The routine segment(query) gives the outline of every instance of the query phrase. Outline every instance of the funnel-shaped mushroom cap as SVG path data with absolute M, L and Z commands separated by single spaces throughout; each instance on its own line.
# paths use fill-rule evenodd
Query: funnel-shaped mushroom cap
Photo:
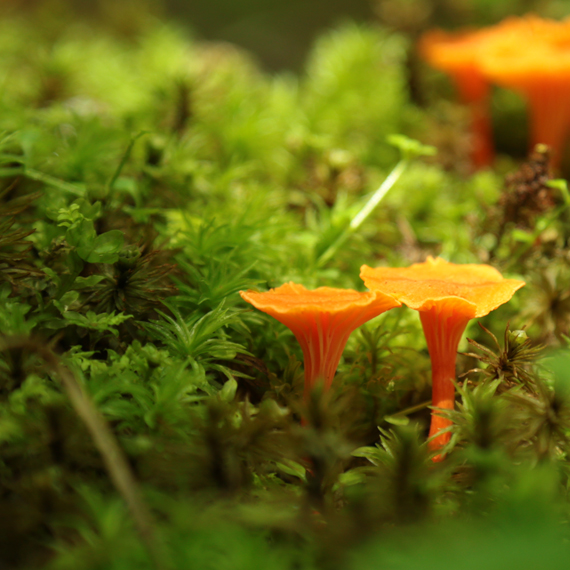
M 444 300 L 446 305 L 470 318 L 482 317 L 509 300 L 518 289 L 524 286 L 525 282 L 512 279 L 504 279 L 500 273 L 491 266 L 476 264 L 452 264 L 440 258 L 427 257 L 426 262 L 414 264 L 406 268 L 371 268 L 365 265 L 361 269 L 361 276 L 366 286 L 372 290 L 390 295 L 401 301 L 411 308 L 425 312 Z
M 352 290 L 323 287 L 308 291 L 304 286 L 292 282 L 266 292 L 259 293 L 252 291 L 240 292 L 242 298 L 260 310 L 274 317 L 291 330 L 300 344 L 303 351 L 305 362 L 305 397 L 318 379 L 323 379 L 325 388 L 329 388 L 349 336 L 351 332 L 372 318 L 392 308 L 402 305 L 389 294 L 371 292 L 363 293 Z
M 434 407 L 450 410 L 454 407 L 455 390 L 454 385 L 456 352 L 461 337 L 470 319 L 483 316 L 509 300 L 516 291 L 526 283 L 522 281 L 503 278 L 499 272 L 490 266 L 472 264 L 456 265 L 439 258 L 428 257 L 425 263 L 418 263 L 406 268 L 371 268 L 365 265 L 361 269 L 361 277 L 369 289 L 391 295 L 408 306 L 419 311 L 431 361 L 432 373 L 432 402 Z M 430 429 L 430 448 L 440 450 L 450 439 L 450 433 L 446 430 L 451 424 L 450 419 L 433 411 Z M 439 454 L 433 459 L 437 461 L 443 459 L 443 455 Z
M 528 16 L 521 18 L 511 17 L 495 27 L 494 32 L 483 45 L 479 58 L 481 68 L 486 76 L 499 84 L 524 90 L 530 85 L 537 82 L 537 78 L 559 78 L 570 72 L 570 19 L 561 22 L 541 19 L 535 16 Z
M 366 313 L 374 313 L 379 309 L 378 314 L 390 308 L 402 305 L 389 296 L 372 293 L 363 293 L 348 289 L 325 287 L 309 290 L 302 285 L 291 282 L 265 292 L 257 292 L 250 290 L 246 292 L 239 292 L 242 298 L 261 310 L 280 320 L 296 321 L 303 322 L 303 318 L 310 313 L 325 313 L 337 315 L 343 314 L 351 320 L 358 315 Z

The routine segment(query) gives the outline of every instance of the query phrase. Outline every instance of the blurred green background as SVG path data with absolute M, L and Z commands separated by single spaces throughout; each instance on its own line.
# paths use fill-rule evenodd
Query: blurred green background
M 306 56 L 315 38 L 325 30 L 348 20 L 360 22 L 373 21 L 414 36 L 427 28 L 435 26 L 450 27 L 488 25 L 508 15 L 535 12 L 545 16 L 560 18 L 570 14 L 570 3 L 566 0 L 207 0 L 0 0 L 0 8 L 3 13 L 17 11 L 33 16 L 39 14 L 48 20 L 57 20 L 63 24 L 78 16 L 115 29 L 123 34 L 136 33 L 141 20 L 150 13 L 162 20 L 175 22 L 201 40 L 229 42 L 242 47 L 254 54 L 261 66 L 267 70 L 301 70 Z
M 196 2 L 180 0 L 166 0 L 165 8 L 170 16 L 180 17 L 203 38 L 227 41 L 238 44 L 255 53 L 260 62 L 268 69 L 292 68 L 298 69 L 302 64 L 313 39 L 319 32 L 345 19 L 360 20 L 372 19 L 374 15 L 372 3 L 368 0 L 292 0 L 284 1 L 262 0 L 210 0 L 206 2 Z
M 31 16 L 37 15 L 66 22 L 77 16 L 91 20 L 94 25 L 103 24 L 128 34 L 136 29 L 138 18 L 150 13 L 163 20 L 178 22 L 180 26 L 190 31 L 197 39 L 235 43 L 256 55 L 261 66 L 269 70 L 300 69 L 313 40 L 318 33 L 345 20 L 365 21 L 374 18 L 374 4 L 368 0 L 295 0 L 281 1 L 263 0 L 210 0 L 206 1 L 160 0 L 0 0 L 0 6 L 3 12 L 20 11 Z

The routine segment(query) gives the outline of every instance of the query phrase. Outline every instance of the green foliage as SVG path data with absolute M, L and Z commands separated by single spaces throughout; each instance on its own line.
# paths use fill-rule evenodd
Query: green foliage
M 406 46 L 403 37 L 381 30 L 367 29 L 351 25 L 327 35 L 318 42 L 307 66 L 306 104 L 311 127 L 328 137 L 330 146 L 343 148 L 347 146 L 367 163 L 387 165 L 386 159 L 393 161 L 396 157 L 386 144 L 386 135 L 400 133 L 410 115 L 402 64 L 405 58 Z
M 427 3 L 417 0 L 404 3 L 411 19 L 404 34 L 379 25 L 345 24 L 319 37 L 301 76 L 265 74 L 247 54 L 232 46 L 194 41 L 178 29 L 148 17 L 138 5 L 128 34 L 60 19 L 57 10 L 38 19 L 4 15 L 0 25 L 0 568 L 222 568 L 314 569 L 524 567 L 529 563 L 554 570 L 567 563 L 570 415 L 568 372 L 570 317 L 570 218 L 565 180 L 552 180 L 545 155 L 532 158 L 504 183 L 504 173 L 515 169 L 512 158 L 503 157 L 496 168 L 467 175 L 461 147 L 434 155 L 433 141 L 461 140 L 462 124 L 437 124 L 438 104 L 420 108 L 412 55 L 413 21 Z M 457 263 L 486 263 L 528 284 L 512 301 L 484 318 L 485 327 L 470 325 L 457 362 L 457 399 L 444 461 L 434 463 L 426 441 L 430 412 L 430 361 L 418 314 L 402 306 L 371 320 L 350 337 L 331 390 L 303 399 L 302 351 L 293 334 L 278 321 L 243 303 L 239 291 L 276 287 L 288 281 L 364 290 L 358 273 L 362 264 L 404 266 L 423 260 L 437 254 Z M 511 127 L 513 106 L 496 104 L 496 123 L 515 149 L 526 146 Z M 469 12 L 482 19 L 505 8 L 471 1 Z M 382 0 L 379 12 L 401 22 L 401 5 Z M 441 22 L 462 20 L 450 7 L 441 6 Z M 529 170 L 541 184 L 527 184 Z
M 190 319 L 185 320 L 173 306 L 169 307 L 173 313 L 173 317 L 159 311 L 164 321 L 149 322 L 146 326 L 153 338 L 163 343 L 173 355 L 186 359 L 191 363 L 199 363 L 209 369 L 216 370 L 225 374 L 231 379 L 232 376 L 228 368 L 215 362 L 221 360 L 232 360 L 238 352 L 243 352 L 243 347 L 227 339 L 222 330 L 237 320 L 237 313 L 224 308 L 222 303 L 214 310 L 203 316 L 198 313 L 193 315 Z

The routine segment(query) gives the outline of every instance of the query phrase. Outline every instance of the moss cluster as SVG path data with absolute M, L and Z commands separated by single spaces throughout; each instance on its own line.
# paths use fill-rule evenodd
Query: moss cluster
M 235 46 L 195 42 L 175 27 L 140 16 L 126 36 L 75 21 L 62 28 L 55 20 L 9 16 L 0 22 L 0 568 L 94 569 L 195 568 L 339 569 L 459 567 L 519 568 L 532 563 L 547 569 L 566 568 L 568 556 L 570 401 L 568 362 L 570 246 L 569 199 L 564 180 L 552 181 L 544 154 L 521 165 L 503 156 L 496 169 L 465 175 L 470 146 L 463 139 L 462 109 L 438 98 L 437 86 L 424 81 L 430 102 L 420 106 L 410 93 L 410 36 L 376 25 L 344 25 L 318 39 L 302 76 L 268 75 Z M 246 306 L 237 292 L 251 288 L 263 290 L 290 281 L 363 290 L 358 271 L 362 264 L 404 266 L 438 254 L 456 263 L 488 263 L 528 284 L 519 296 L 484 319 L 485 330 L 472 322 L 458 362 L 459 394 L 447 461 L 432 464 L 425 443 L 430 414 L 430 362 L 417 313 L 401 308 L 382 315 L 352 334 L 331 391 L 303 402 L 302 354 L 291 333 L 275 320 Z M 407 170 L 358 230 L 345 235 L 350 221 L 413 144 L 395 133 L 440 146 L 437 157 L 406 159 Z M 341 235 L 347 237 L 331 256 L 326 254 Z M 514 109 L 497 110 L 497 125 Z

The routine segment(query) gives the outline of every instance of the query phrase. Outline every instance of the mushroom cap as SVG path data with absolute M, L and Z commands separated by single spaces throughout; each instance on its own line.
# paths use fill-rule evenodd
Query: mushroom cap
M 570 76 L 570 18 L 560 21 L 544 19 L 534 15 L 528 15 L 521 17 L 509 17 L 494 26 L 477 30 L 466 30 L 455 32 L 447 32 L 440 30 L 428 31 L 422 36 L 418 45 L 419 51 L 423 58 L 435 68 L 455 76 L 461 75 L 464 82 L 469 75 L 480 76 L 508 87 L 523 89 L 528 84 L 536 83 L 537 79 L 560 80 Z
M 401 303 L 388 294 L 369 292 L 363 293 L 348 289 L 342 289 L 326 287 L 320 287 L 313 290 L 308 290 L 302 285 L 291 282 L 265 292 L 239 291 L 242 298 L 260 310 L 278 318 L 279 315 L 300 316 L 308 314 L 323 313 L 334 315 L 344 313 L 350 314 L 355 311 L 364 310 L 380 313 L 391 308 L 401 306 Z
M 448 73 L 457 73 L 466 70 L 478 68 L 478 55 L 482 45 L 492 33 L 490 29 L 474 30 L 465 30 L 457 32 L 448 32 L 439 29 L 429 31 L 422 35 L 418 44 L 419 54 L 435 68 Z
M 526 284 L 522 281 L 503 278 L 499 272 L 491 266 L 480 264 L 452 264 L 440 258 L 433 259 L 430 255 L 425 262 L 414 264 L 406 268 L 371 268 L 366 265 L 362 266 L 360 275 L 367 287 L 374 291 L 391 295 L 411 308 L 421 311 L 426 311 L 435 307 L 462 314 L 469 318 L 482 317 L 509 300 L 518 289 Z
M 480 57 L 480 67 L 483 73 L 492 80 L 504 86 L 524 90 L 528 86 L 535 86 L 538 81 L 561 82 L 570 82 L 570 19 L 559 21 L 543 19 L 529 15 L 521 18 L 511 17 L 494 27 L 494 32 L 482 46 Z

